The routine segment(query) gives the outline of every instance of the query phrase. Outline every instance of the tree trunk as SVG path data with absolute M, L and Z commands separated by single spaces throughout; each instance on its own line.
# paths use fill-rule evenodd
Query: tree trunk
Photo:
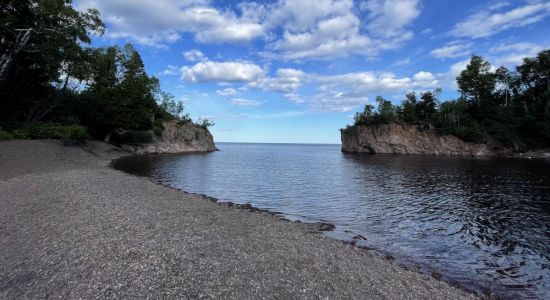
M 18 33 L 15 43 L 7 53 L 3 54 L 0 58 L 0 80 L 5 80 L 10 66 L 12 62 L 15 57 L 27 44 L 30 38 L 32 29 L 31 27 L 30 29 L 22 30 Z

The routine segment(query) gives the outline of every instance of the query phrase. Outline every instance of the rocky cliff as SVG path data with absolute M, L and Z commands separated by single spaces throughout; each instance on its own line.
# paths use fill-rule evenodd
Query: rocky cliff
M 469 156 L 473 157 L 490 156 L 508 156 L 513 154 L 511 150 L 493 141 L 485 144 L 477 144 L 466 142 L 454 136 L 448 135 L 441 135 L 431 129 L 421 130 L 415 125 L 392 123 L 368 126 L 354 126 L 343 129 L 341 133 L 342 149 L 343 152 L 357 153 L 388 154 L 417 154 L 451 156 Z
M 171 153 L 194 152 L 209 152 L 218 150 L 215 146 L 212 134 L 205 128 L 190 122 L 182 124 L 176 120 L 162 122 L 164 129 L 161 136 L 154 136 L 154 142 L 146 144 L 123 145 L 122 148 L 139 154 L 158 153 Z

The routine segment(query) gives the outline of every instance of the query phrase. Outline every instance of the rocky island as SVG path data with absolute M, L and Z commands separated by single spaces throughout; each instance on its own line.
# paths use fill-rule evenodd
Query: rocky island
M 342 152 L 355 153 L 388 154 L 406 154 L 427 155 L 460 156 L 480 157 L 485 156 L 509 156 L 513 154 L 512 150 L 495 141 L 491 141 L 486 143 L 474 143 L 465 141 L 453 135 L 444 135 L 438 134 L 434 129 L 422 129 L 417 126 L 409 124 L 390 123 L 390 124 L 365 125 L 351 126 L 341 131 Z

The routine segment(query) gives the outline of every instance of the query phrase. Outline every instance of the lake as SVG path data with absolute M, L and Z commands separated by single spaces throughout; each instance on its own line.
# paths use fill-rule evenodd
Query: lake
M 366 240 L 358 239 L 358 245 L 365 245 L 377 252 L 394 257 L 398 263 L 418 268 L 422 271 L 480 292 L 489 290 L 505 298 L 520 298 L 550 299 L 550 161 L 535 160 L 353 154 L 340 153 L 340 145 L 262 144 L 218 143 L 219 152 L 188 154 L 136 156 L 116 161 L 115 168 L 137 175 L 150 177 L 161 182 L 190 192 L 206 194 L 222 201 L 251 204 L 257 207 L 277 212 L 288 219 L 309 222 L 325 221 L 336 225 L 336 230 L 326 233 L 331 237 L 349 241 L 355 236 L 364 236 Z

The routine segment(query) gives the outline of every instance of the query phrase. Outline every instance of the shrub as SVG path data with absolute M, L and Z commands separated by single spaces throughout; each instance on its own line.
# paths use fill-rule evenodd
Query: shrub
M 13 130 L 11 133 L 14 139 L 28 139 L 30 136 L 29 131 L 26 129 L 15 129 L 17 130 Z
M 88 138 L 88 134 L 85 128 L 79 125 L 61 125 L 53 123 L 37 123 L 32 125 L 29 129 L 29 134 L 30 138 L 37 139 L 72 139 L 83 140 Z
M 136 131 L 132 132 L 129 132 L 124 135 L 127 141 L 133 143 L 149 143 L 153 141 L 153 138 L 150 132 L 146 131 Z
M 1 129 L 0 130 L 0 141 L 7 140 L 8 140 L 12 139 L 12 135 L 5 131 Z
M 454 135 L 461 139 L 465 141 L 476 143 L 485 143 L 487 139 L 485 132 L 483 132 L 479 126 L 475 125 L 474 126 L 464 127 L 459 127 L 455 128 L 454 133 Z
M 136 144 L 145 143 L 150 143 L 153 141 L 153 137 L 149 131 L 129 131 L 122 134 L 114 132 L 111 136 L 111 137 L 110 141 L 114 143 L 119 144 L 138 143 Z

